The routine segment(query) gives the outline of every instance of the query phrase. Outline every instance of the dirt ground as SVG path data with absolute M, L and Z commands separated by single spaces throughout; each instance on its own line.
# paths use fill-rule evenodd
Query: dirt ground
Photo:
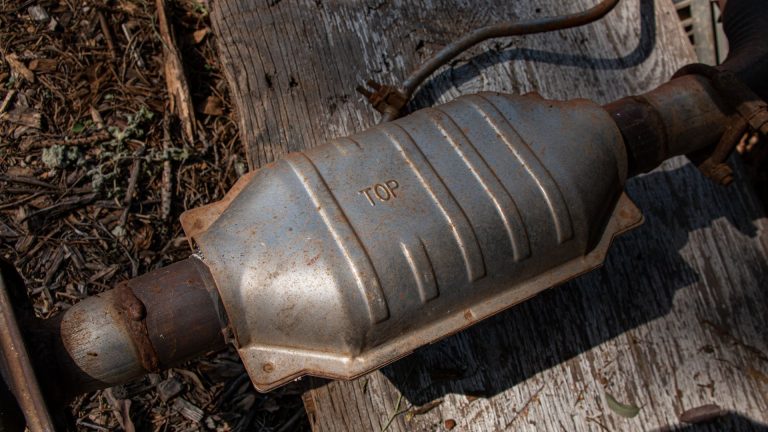
M 196 123 L 193 140 L 184 135 L 182 121 L 171 113 L 164 69 L 163 43 L 159 30 L 155 1 L 0 0 L 0 255 L 20 270 L 37 313 L 48 319 L 86 297 L 114 287 L 116 283 L 186 257 L 190 252 L 177 217 L 185 210 L 220 199 L 232 183 L 247 169 L 227 88 L 218 63 L 206 5 L 192 0 L 180 0 L 166 4 L 188 79 Z M 70 406 L 78 430 L 184 430 L 260 430 L 273 431 L 306 430 L 308 426 L 298 386 L 288 386 L 266 395 L 255 392 L 234 350 L 226 350 L 130 384 L 78 397 Z

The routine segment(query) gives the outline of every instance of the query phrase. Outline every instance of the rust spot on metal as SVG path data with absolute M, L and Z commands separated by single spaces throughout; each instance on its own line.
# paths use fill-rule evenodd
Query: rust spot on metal
M 146 318 L 146 309 L 143 303 L 136 297 L 128 283 L 121 283 L 116 289 L 117 294 L 115 298 L 116 303 L 116 307 L 120 314 L 126 329 L 138 352 L 142 367 L 149 372 L 155 371 L 159 369 L 159 361 L 154 347 L 151 342 L 144 319 Z
M 306 264 L 307 266 L 311 266 L 315 264 L 320 258 L 320 254 L 318 254 L 307 261 Z

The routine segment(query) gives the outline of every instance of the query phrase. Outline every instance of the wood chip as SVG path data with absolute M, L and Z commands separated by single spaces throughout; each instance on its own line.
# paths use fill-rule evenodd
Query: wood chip
M 104 393 L 111 405 L 122 430 L 126 432 L 135 432 L 135 427 L 131 419 L 130 414 L 131 400 L 120 398 L 113 394 L 112 389 L 107 389 Z
M 204 412 L 200 408 L 188 401 L 183 398 L 177 398 L 173 404 L 173 408 L 177 411 L 183 416 L 189 420 L 197 423 L 201 422 L 204 416 Z
M 183 391 L 184 387 L 182 382 L 178 378 L 174 377 L 171 377 L 159 383 L 157 387 L 158 394 L 163 401 L 167 402 L 171 400 L 177 396 Z
M 52 32 L 56 30 L 59 25 L 59 23 L 55 18 L 51 17 L 47 27 L 48 31 Z
M 193 32 L 192 37 L 195 44 L 200 44 L 210 32 L 210 28 L 206 27 L 204 28 Z
M 35 74 L 30 70 L 20 61 L 15 53 L 12 53 L 5 56 L 5 58 L 9 65 L 14 76 L 22 78 L 31 83 L 34 83 L 35 79 Z
M 56 251 L 54 256 L 49 265 L 42 283 L 45 286 L 49 285 L 55 276 L 56 276 L 59 269 L 65 260 L 66 256 L 64 248 L 59 247 Z
M 92 120 L 96 126 L 98 130 L 104 129 L 105 125 L 102 117 L 100 113 L 97 109 L 92 106 L 90 108 L 90 112 Z
M 6 121 L 36 129 L 42 129 L 42 117 L 40 113 L 28 108 L 19 107 L 0 115 L 0 120 Z
M 29 68 L 31 71 L 45 74 L 46 73 L 52 73 L 56 71 L 58 67 L 58 61 L 54 59 L 32 59 L 29 64 Z
M 198 104 L 197 109 L 198 112 L 211 116 L 220 116 L 224 113 L 223 109 L 223 105 L 221 99 L 215 96 L 209 96 L 200 104 Z
M 97 273 L 96 273 L 88 279 L 88 283 L 93 283 L 101 279 L 105 279 L 109 280 L 121 268 L 117 265 L 113 265 L 106 267 Z

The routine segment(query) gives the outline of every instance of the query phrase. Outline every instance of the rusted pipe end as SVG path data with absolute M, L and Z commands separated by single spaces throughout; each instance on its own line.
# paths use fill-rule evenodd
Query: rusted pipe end
M 210 351 L 223 348 L 226 344 L 221 327 L 226 324 L 219 315 L 218 298 L 205 265 L 196 258 L 190 258 L 122 283 L 115 289 L 85 299 L 54 319 L 34 323 L 39 354 L 36 358 L 36 369 L 47 376 L 46 382 L 51 384 L 45 391 L 61 401 L 75 395 L 123 383 L 153 371 L 172 366 Z M 55 370 L 49 366 L 52 362 L 57 365 Z
M 665 160 L 677 155 L 687 155 L 705 149 L 714 148 L 728 127 L 732 110 L 721 98 L 706 78 L 692 75 L 677 78 L 643 95 L 624 98 L 603 106 L 611 115 L 622 134 L 627 151 L 629 176 L 633 176 L 650 171 L 658 166 Z

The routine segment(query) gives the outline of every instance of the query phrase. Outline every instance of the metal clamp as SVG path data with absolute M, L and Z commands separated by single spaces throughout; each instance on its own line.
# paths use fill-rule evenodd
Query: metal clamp
M 759 132 L 764 136 L 768 136 L 768 105 L 732 72 L 707 65 L 696 63 L 685 66 L 673 75 L 673 79 L 683 76 L 692 74 L 701 76 L 708 79 L 718 94 L 733 112 L 730 116 L 729 125 L 714 148 L 702 150 L 688 155 L 689 159 L 696 165 L 703 174 L 719 184 L 728 185 L 733 181 L 733 171 L 726 161 L 746 133 L 751 129 Z

